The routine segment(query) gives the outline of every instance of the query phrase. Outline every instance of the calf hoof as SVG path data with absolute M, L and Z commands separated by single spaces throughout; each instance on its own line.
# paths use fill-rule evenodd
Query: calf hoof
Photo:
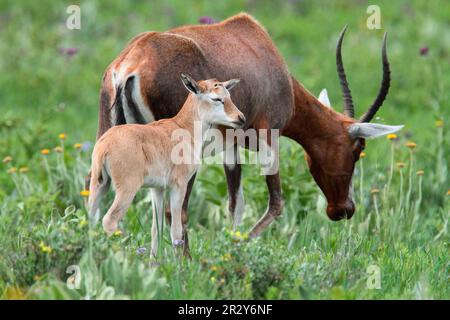
M 184 245 L 184 240 L 174 240 L 173 243 L 173 247 L 174 247 L 176 248 Z
M 118 224 L 110 221 L 106 216 L 105 217 L 102 221 L 103 228 L 105 232 L 106 232 L 108 236 L 110 236 L 117 230 L 118 226 Z

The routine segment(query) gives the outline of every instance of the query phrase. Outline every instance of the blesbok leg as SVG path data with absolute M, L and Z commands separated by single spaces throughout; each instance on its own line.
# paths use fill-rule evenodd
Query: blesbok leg
M 266 175 L 266 183 L 268 188 L 269 196 L 268 207 L 265 213 L 261 218 L 254 226 L 250 232 L 250 237 L 254 238 L 260 235 L 263 230 L 276 218 L 281 215 L 283 207 L 281 187 L 281 183 L 278 166 L 278 139 L 271 141 L 271 135 L 268 139 L 266 144 L 260 144 L 260 153 L 262 147 L 264 152 L 269 151 L 269 153 L 270 165 L 263 166 L 263 170 Z
M 227 182 L 229 198 L 228 199 L 229 207 L 229 211 L 231 218 L 233 222 L 233 226 L 234 230 L 240 225 L 245 206 L 244 199 L 243 190 L 241 180 L 241 165 L 239 162 L 238 145 L 233 146 L 225 150 L 225 159 L 224 168 Z
M 152 226 L 152 254 L 155 258 L 157 256 L 159 240 L 160 236 L 162 240 L 163 230 L 163 221 L 164 199 L 164 190 L 156 188 L 151 190 L 152 196 L 152 209 L 153 213 Z
M 250 232 L 250 237 L 253 238 L 259 236 L 264 229 L 276 218 L 281 215 L 283 206 L 282 200 L 281 189 L 281 183 L 278 171 L 275 175 L 266 175 L 266 183 L 268 187 L 269 195 L 269 202 L 267 210 L 265 214 L 261 218 L 254 226 Z
M 194 174 L 187 185 L 186 192 L 182 207 L 182 214 L 183 236 L 183 254 L 190 259 L 192 259 L 190 253 L 188 234 L 188 208 L 190 195 L 193 187 L 194 181 L 195 183 L 196 174 Z M 171 217 L 170 204 L 167 204 L 165 211 L 166 220 L 169 226 L 171 224 Z

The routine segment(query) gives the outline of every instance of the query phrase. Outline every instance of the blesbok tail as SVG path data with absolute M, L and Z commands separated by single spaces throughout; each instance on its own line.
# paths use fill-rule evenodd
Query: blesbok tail
M 115 90 L 116 91 L 114 101 L 112 108 L 114 110 L 115 118 L 113 125 L 120 125 L 128 123 L 134 123 L 145 124 L 149 122 L 145 117 L 143 113 L 142 107 L 138 101 L 133 97 L 133 93 L 138 85 L 139 87 L 137 76 L 133 74 L 129 74 L 124 81 L 117 84 Z
M 97 222 L 99 219 L 99 207 L 101 199 L 106 192 L 108 191 L 111 180 L 105 168 L 105 152 L 96 152 L 95 147 L 92 158 L 91 173 L 91 178 L 89 191 L 88 208 L 89 216 L 92 222 Z

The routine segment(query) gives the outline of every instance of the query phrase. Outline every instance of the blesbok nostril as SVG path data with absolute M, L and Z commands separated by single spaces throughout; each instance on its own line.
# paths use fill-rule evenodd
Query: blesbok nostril
M 337 205 L 329 204 L 327 208 L 327 214 L 330 219 L 334 221 L 338 221 L 345 218 L 346 219 L 350 219 L 353 215 L 355 211 L 355 207 L 352 201 L 350 201 L 350 202 L 344 205 Z

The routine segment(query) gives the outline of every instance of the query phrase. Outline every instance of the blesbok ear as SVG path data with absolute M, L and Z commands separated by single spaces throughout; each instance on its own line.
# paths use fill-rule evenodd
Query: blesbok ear
M 222 83 L 227 90 L 231 90 L 234 86 L 240 82 L 240 79 L 233 79 L 226 81 Z
M 328 94 L 326 89 L 324 87 L 320 93 L 318 98 L 319 102 L 320 102 L 324 105 L 330 108 L 331 108 L 331 104 L 329 100 Z
M 183 83 L 187 90 L 194 94 L 198 94 L 202 92 L 201 91 L 200 87 L 197 82 L 190 77 L 190 76 L 183 74 L 181 74 L 181 79 Z
M 396 126 L 371 123 L 354 123 L 348 127 L 348 132 L 352 138 L 364 138 L 366 139 L 375 138 L 392 133 L 396 132 L 400 130 L 405 126 L 401 125 L 394 125 Z

